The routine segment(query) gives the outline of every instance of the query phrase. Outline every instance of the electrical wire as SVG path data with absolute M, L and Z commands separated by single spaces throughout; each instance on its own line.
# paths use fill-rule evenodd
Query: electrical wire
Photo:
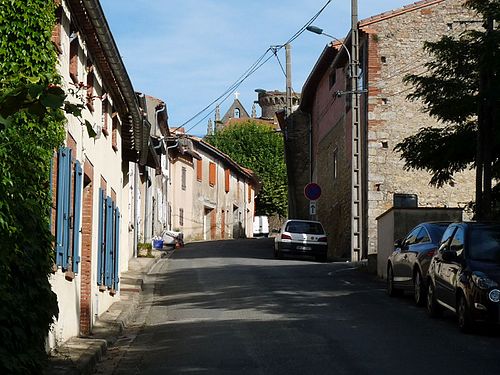
M 266 58 L 266 55 L 274 49 L 270 47 L 235 81 L 235 82 L 220 95 L 197 113 L 184 122 L 184 123 L 173 130 L 174 132 L 183 127 L 201 115 L 220 100 L 224 97 L 224 102 L 230 96 L 233 91 L 237 88 L 249 77 L 264 65 L 273 55 Z M 277 55 L 277 51 L 281 50 L 287 44 L 291 43 L 301 35 L 306 29 L 309 26 L 315 21 L 332 1 L 333 0 L 328 0 L 318 12 L 304 25 L 284 43 L 275 47 L 274 55 Z M 213 110 L 195 125 L 189 128 L 187 132 L 192 129 L 212 113 L 215 110 Z

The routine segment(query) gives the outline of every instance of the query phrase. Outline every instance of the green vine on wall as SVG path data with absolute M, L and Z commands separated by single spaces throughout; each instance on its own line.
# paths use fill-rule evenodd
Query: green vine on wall
M 64 140 L 64 94 L 58 85 L 60 81 L 56 68 L 57 56 L 51 41 L 52 30 L 55 22 L 55 7 L 53 1 L 41 0 L 11 0 L 0 2 L 0 302 L 0 374 L 39 374 L 46 362 L 46 340 L 49 329 L 58 312 L 56 295 L 52 291 L 48 280 L 53 262 L 53 249 L 49 215 L 51 204 L 50 181 L 50 165 L 54 151 Z

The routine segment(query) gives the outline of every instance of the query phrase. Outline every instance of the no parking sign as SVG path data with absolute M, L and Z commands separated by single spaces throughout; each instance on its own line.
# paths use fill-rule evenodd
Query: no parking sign
M 306 185 L 304 189 L 304 194 L 306 198 L 312 201 L 316 201 L 321 195 L 321 189 L 319 185 L 315 183 L 311 182 Z

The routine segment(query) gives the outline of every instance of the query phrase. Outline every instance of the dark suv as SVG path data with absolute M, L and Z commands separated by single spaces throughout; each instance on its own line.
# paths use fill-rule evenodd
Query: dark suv
M 429 267 L 428 278 L 427 308 L 430 316 L 438 316 L 444 307 L 456 313 L 460 331 L 467 332 L 472 329 L 476 321 L 483 321 L 493 323 L 499 323 L 500 287 L 500 223 L 461 222 L 451 224 L 443 234 L 438 252 L 434 256 Z

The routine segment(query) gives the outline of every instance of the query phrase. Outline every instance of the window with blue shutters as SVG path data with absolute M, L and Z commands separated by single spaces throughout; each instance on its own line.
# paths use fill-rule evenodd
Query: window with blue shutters
M 119 254 L 120 244 L 119 240 L 120 230 L 120 214 L 119 210 L 115 205 L 111 197 L 107 196 L 101 188 L 99 191 L 99 217 L 98 240 L 99 247 L 98 252 L 97 282 L 100 291 L 110 290 L 110 294 L 113 296 L 118 289 L 119 279 Z
M 80 245 L 82 196 L 83 180 L 83 172 L 80 162 L 73 160 L 72 149 L 65 147 L 61 147 L 58 152 L 57 166 L 56 217 L 55 245 L 56 255 L 56 265 L 64 271 L 68 280 L 72 280 L 75 273 L 77 273 L 80 260 Z
M 105 234 L 106 212 L 106 203 L 105 192 L 101 189 L 99 189 L 99 214 L 98 237 L 98 251 L 97 283 L 100 287 L 100 290 L 105 290 L 104 274 L 105 248 L 105 240 L 106 238 Z

